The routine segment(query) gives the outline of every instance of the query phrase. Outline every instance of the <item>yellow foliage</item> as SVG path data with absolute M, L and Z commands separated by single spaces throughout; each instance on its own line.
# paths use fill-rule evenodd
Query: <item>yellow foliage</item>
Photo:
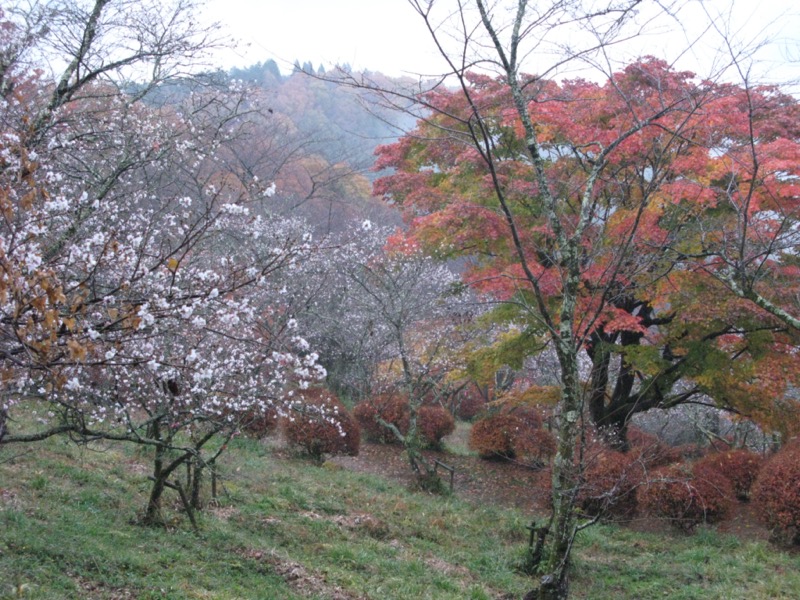
M 521 391 L 511 391 L 503 395 L 491 404 L 499 407 L 502 406 L 509 408 L 514 407 L 532 407 L 555 406 L 560 398 L 561 391 L 559 386 L 539 386 L 533 385 Z

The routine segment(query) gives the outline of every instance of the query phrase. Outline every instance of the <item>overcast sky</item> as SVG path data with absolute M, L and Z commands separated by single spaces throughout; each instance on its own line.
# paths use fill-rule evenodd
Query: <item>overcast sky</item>
M 234 53 L 226 55 L 226 60 L 240 66 L 273 58 L 283 71 L 289 71 L 294 60 L 313 62 L 314 66 L 349 63 L 354 69 L 368 69 L 398 75 L 405 71 L 419 72 L 436 62 L 434 48 L 421 26 L 420 18 L 411 8 L 406 0 L 209 0 L 207 13 L 228 28 L 233 35 L 241 39 L 243 45 Z
M 408 0 L 208 0 L 206 15 L 222 23 L 242 43 L 237 51 L 220 56 L 224 67 L 245 66 L 272 58 L 287 73 L 295 60 L 311 62 L 315 66 L 349 63 L 355 70 L 367 69 L 392 75 L 437 73 L 444 69 L 420 18 L 409 5 Z M 765 37 L 772 41 L 772 48 L 762 53 L 761 73 L 778 80 L 800 79 L 800 0 L 735 0 L 732 22 L 728 28 L 736 33 L 738 39 L 748 42 Z M 627 51 L 631 55 L 674 53 L 686 45 L 686 36 L 672 29 L 674 22 L 661 27 L 662 36 L 650 36 L 632 43 Z M 719 42 L 706 35 L 707 44 L 696 45 L 694 51 L 684 57 L 680 67 L 702 73 Z M 683 13 L 682 21 L 690 27 L 694 36 L 708 26 L 709 20 L 700 8 L 701 0 L 691 0 L 691 12 Z M 733 0 L 704 0 L 711 14 L 718 14 Z M 436 0 L 443 4 L 455 4 L 450 0 Z M 718 20 L 717 25 L 725 28 L 725 23 Z

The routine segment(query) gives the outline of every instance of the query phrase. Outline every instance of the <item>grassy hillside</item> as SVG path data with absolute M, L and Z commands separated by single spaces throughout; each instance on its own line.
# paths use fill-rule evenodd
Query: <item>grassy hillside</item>
M 224 486 L 219 502 L 200 514 L 201 532 L 198 536 L 180 512 L 171 510 L 168 530 L 144 528 L 135 524 L 137 512 L 145 506 L 149 457 L 140 451 L 109 445 L 81 449 L 59 439 L 29 448 L 3 448 L 0 457 L 0 598 L 239 599 L 486 599 L 521 598 L 531 581 L 517 571 L 532 515 L 496 506 L 476 506 L 455 498 L 446 499 L 411 493 L 393 482 L 331 466 L 316 467 L 252 440 L 239 440 L 223 459 Z M 578 541 L 573 589 L 575 598 L 686 599 L 771 599 L 800 597 L 800 556 L 780 552 L 765 544 L 744 542 L 706 530 L 695 536 L 643 534 L 606 525 L 584 531 Z

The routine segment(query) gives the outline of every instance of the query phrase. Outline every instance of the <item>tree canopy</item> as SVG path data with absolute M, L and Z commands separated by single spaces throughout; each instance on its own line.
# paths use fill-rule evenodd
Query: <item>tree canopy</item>
M 797 101 L 773 88 L 753 88 L 698 80 L 692 73 L 675 71 L 662 61 L 646 56 L 601 84 L 582 80 L 557 82 L 521 75 L 531 121 L 538 139 L 538 157 L 527 154 L 525 129 L 505 80 L 468 73 L 469 97 L 460 90 L 436 89 L 423 97 L 433 114 L 397 143 L 379 148 L 377 167 L 391 172 L 376 182 L 376 191 L 402 208 L 409 227 L 407 236 L 442 258 L 466 257 L 465 282 L 486 296 L 504 303 L 496 318 L 519 324 L 518 341 L 535 352 L 548 328 L 558 326 L 558 314 L 549 321 L 537 304 L 536 289 L 547 306 L 562 299 L 565 276 L 557 234 L 579 237 L 579 279 L 574 333 L 592 361 L 589 407 L 597 426 L 623 430 L 633 413 L 695 401 L 709 402 L 757 420 L 762 426 L 790 433 L 797 424 L 796 405 L 780 400 L 797 383 L 796 331 L 778 317 L 733 292 L 725 283 L 733 271 L 733 253 L 743 248 L 756 284 L 772 301 L 790 311 L 796 308 L 794 241 L 797 213 Z M 555 222 L 548 215 L 545 194 L 559 200 Z M 600 162 L 603 167 L 588 189 L 586 183 Z M 481 116 L 482 130 L 475 128 L 475 113 Z M 750 220 L 745 232 L 741 222 L 743 214 Z

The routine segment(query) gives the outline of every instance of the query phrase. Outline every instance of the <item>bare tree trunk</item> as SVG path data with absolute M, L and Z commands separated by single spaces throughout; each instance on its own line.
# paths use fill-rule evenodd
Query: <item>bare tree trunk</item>
M 158 525 L 163 523 L 161 511 L 161 499 L 165 488 L 166 476 L 164 466 L 165 449 L 158 444 L 155 448 L 153 473 L 152 477 L 153 483 L 147 505 L 143 521 L 144 525 Z M 159 440 L 161 435 L 159 421 L 154 421 L 151 427 L 150 435 L 152 439 Z
M 421 489 L 431 492 L 439 494 L 445 493 L 445 487 L 433 463 L 427 459 L 421 451 L 422 445 L 417 424 L 417 407 L 413 400 L 410 404 L 409 428 L 408 432 L 404 437 L 404 446 L 409 459 L 410 465 L 417 479 L 417 483 Z
M 193 510 L 200 510 L 202 506 L 200 495 L 201 495 L 202 482 L 205 465 L 202 462 L 199 456 L 192 461 L 190 460 L 188 464 L 192 465 L 192 473 L 190 489 L 190 505 Z
M 5 436 L 7 429 L 6 423 L 7 419 L 7 411 L 3 409 L 0 409 L 0 443 Z

